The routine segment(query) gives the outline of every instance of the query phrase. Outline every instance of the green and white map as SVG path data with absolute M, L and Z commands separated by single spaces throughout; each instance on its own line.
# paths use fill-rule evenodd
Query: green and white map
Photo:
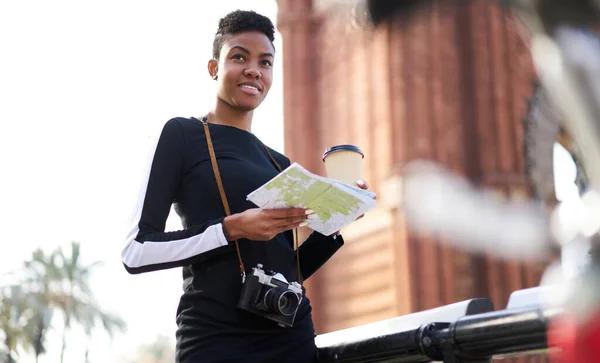
M 329 235 L 341 229 L 375 206 L 374 193 L 311 173 L 297 163 L 294 163 L 264 185 L 248 195 L 247 199 L 263 209 L 274 209 L 295 207 L 312 209 L 317 217 L 308 221 L 308 227 L 324 235 Z

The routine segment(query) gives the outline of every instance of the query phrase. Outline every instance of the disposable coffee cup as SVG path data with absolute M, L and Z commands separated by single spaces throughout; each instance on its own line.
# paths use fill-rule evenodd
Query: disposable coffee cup
M 326 149 L 323 155 L 323 160 L 325 164 L 327 177 L 341 182 L 355 186 L 357 181 L 362 179 L 364 154 L 359 147 L 352 145 L 338 145 Z

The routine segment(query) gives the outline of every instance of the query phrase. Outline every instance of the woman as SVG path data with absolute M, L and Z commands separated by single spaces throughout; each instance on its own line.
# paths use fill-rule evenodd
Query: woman
M 183 266 L 184 290 L 177 312 L 177 362 L 313 362 L 316 355 L 310 301 L 303 297 L 292 327 L 282 327 L 272 320 L 237 307 L 243 285 L 235 240 L 247 275 L 259 264 L 270 270 L 280 273 L 290 282 L 307 279 L 344 244 L 339 232 L 329 237 L 313 232 L 299 248 L 300 262 L 298 267 L 292 229 L 303 225 L 312 215 L 306 209 L 261 210 L 246 200 L 246 196 L 290 165 L 288 158 L 265 146 L 250 132 L 253 112 L 267 95 L 272 81 L 274 26 L 268 18 L 250 11 L 235 11 L 220 20 L 213 47 L 213 58 L 208 63 L 208 72 L 217 83 L 216 103 L 208 114 L 198 118 L 173 118 L 166 123 L 159 138 L 142 192 L 134 226 L 122 254 L 123 262 L 128 272 L 138 273 Z M 172 232 L 163 232 L 172 202 L 185 229 Z M 210 147 L 212 147 L 230 214 L 226 211 L 211 160 Z M 360 181 L 359 186 L 366 188 L 366 183 Z

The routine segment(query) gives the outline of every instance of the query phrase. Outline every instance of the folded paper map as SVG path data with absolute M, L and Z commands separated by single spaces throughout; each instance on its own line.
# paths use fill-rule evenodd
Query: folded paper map
M 293 207 L 300 208 L 312 209 L 317 217 L 308 221 L 308 227 L 324 235 L 329 235 L 343 228 L 376 205 L 374 198 L 375 193 L 311 173 L 297 163 L 293 164 L 262 186 L 248 195 L 247 199 L 262 209 L 276 209 Z

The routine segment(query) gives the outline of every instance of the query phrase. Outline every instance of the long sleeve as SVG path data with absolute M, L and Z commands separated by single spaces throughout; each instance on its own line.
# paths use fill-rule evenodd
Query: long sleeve
M 160 135 L 145 174 L 145 182 L 141 189 L 137 204 L 134 209 L 132 225 L 122 252 L 122 261 L 127 271 L 133 274 L 182 266 L 190 263 L 198 256 L 205 252 L 228 245 L 222 229 L 222 218 L 202 223 L 179 231 L 165 232 L 165 224 L 184 173 L 184 164 L 186 143 L 182 128 L 177 119 L 172 119 L 165 124 Z
M 335 237 L 331 236 L 325 236 L 317 232 L 313 232 L 309 236 L 299 247 L 300 269 L 303 279 L 306 280 L 330 259 L 344 243 L 343 239 L 341 235 Z

